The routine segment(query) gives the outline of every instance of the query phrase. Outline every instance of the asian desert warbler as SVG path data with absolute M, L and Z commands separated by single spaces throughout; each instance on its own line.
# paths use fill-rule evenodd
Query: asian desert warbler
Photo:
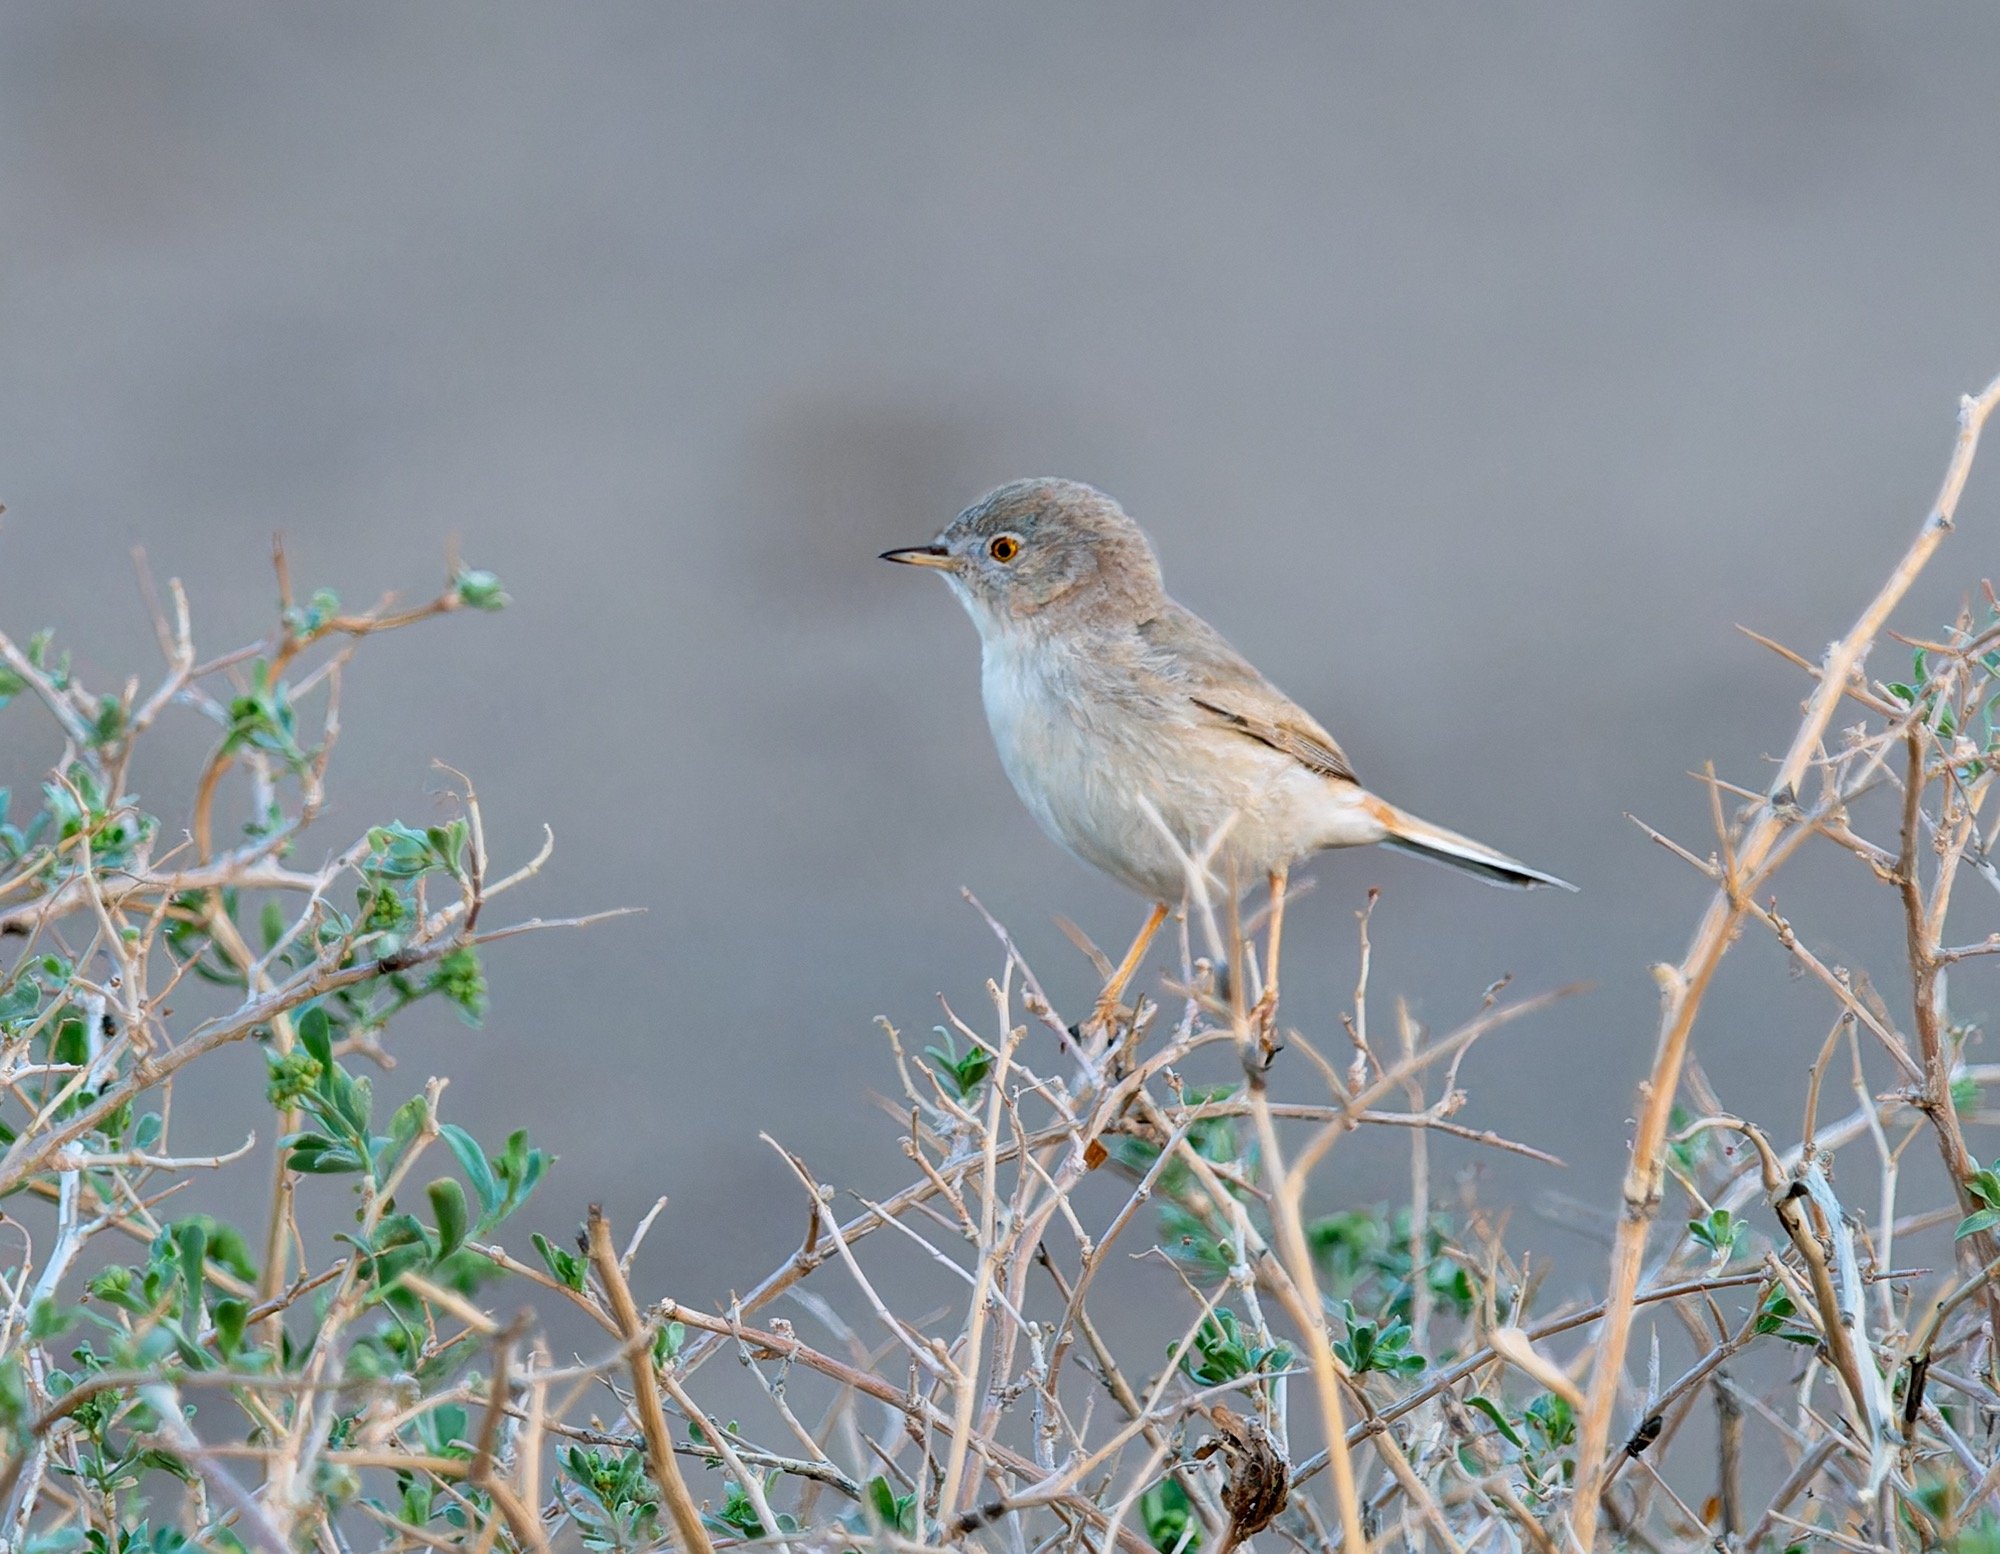
M 1465 870 L 1499 886 L 1576 888 L 1477 841 L 1419 819 L 1364 789 L 1336 741 L 1201 619 L 1166 595 L 1156 557 L 1143 531 L 1111 498 L 1087 485 L 1053 478 L 1005 484 L 964 511 L 930 545 L 887 551 L 882 559 L 941 571 L 980 632 L 984 707 L 1003 766 L 1022 801 L 1048 834 L 1075 855 L 1156 902 L 1153 925 L 1194 886 L 1224 894 L 1268 877 L 1276 888 L 1291 864 L 1324 849 L 1379 843 Z

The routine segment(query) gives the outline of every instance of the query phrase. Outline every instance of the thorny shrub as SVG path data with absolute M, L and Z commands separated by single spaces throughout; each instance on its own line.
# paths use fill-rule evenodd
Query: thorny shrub
M 1684 961 L 1659 968 L 1663 1017 L 1601 1301 L 1553 1302 L 1475 1199 L 1432 1169 L 1435 1141 L 1548 1158 L 1533 1144 L 1462 1120 L 1465 1052 L 1562 993 L 1489 999 L 1445 1033 L 1370 1009 L 1366 912 L 1354 1002 L 1331 1037 L 1276 1022 L 1282 893 L 1257 914 L 1185 912 L 1165 998 L 1076 1026 L 1055 1010 L 1003 929 L 982 1017 L 947 1016 L 921 1051 L 885 1026 L 909 1185 L 886 1199 L 849 1201 L 790 1154 L 809 1228 L 791 1259 L 730 1301 L 633 1291 L 628 1273 L 650 1218 L 620 1242 L 595 1210 L 580 1235 L 538 1218 L 534 1193 L 551 1163 L 525 1132 L 481 1142 L 450 1118 L 440 1082 L 377 1097 L 396 1017 L 422 999 L 483 1016 L 483 947 L 540 922 L 493 926 L 491 902 L 533 877 L 541 855 L 495 877 L 470 783 L 451 822 L 375 825 L 329 854 L 318 841 L 343 660 L 370 635 L 505 601 L 493 577 L 462 568 L 421 608 L 350 613 L 328 593 L 295 599 L 280 555 L 278 620 L 264 642 L 202 660 L 177 585 L 156 615 L 167 670 L 149 694 L 87 689 L 49 635 L 0 639 L 0 700 L 18 742 L 38 712 L 56 753 L 39 796 L 0 805 L 0 1545 L 30 1551 L 726 1548 L 1221 1551 L 1253 1537 L 1272 1547 L 1879 1549 L 2000 1549 L 1995 1356 L 2000 1169 L 1973 1148 L 1999 1068 L 1973 1061 L 1974 1013 L 1946 999 L 1946 972 L 2000 951 L 2000 933 L 1958 928 L 1957 884 L 2000 887 L 1984 808 L 2000 764 L 2000 613 L 1989 590 L 1881 681 L 1862 672 L 1892 609 L 1948 530 L 1996 384 L 1967 404 L 1944 495 L 1883 591 L 1819 663 L 1779 648 L 1815 682 L 1777 782 L 1709 782 L 1715 835 L 1695 847 L 1656 838 L 1715 887 Z M 1731 1111 L 1686 1056 L 1710 971 L 1742 933 L 1769 933 L 1827 998 L 1830 1023 L 1796 1144 L 1749 1099 Z M 1817 959 L 1768 888 L 1778 867 L 1805 846 L 1844 850 L 1904 922 L 1907 964 L 1866 972 Z M 1306 1212 L 1331 1150 L 1361 1126 L 1407 1138 L 1411 1189 L 1401 1202 Z M 186 812 L 170 828 L 127 787 L 135 747 L 168 715 L 211 725 Z M 234 1119 L 250 1144 L 214 1157 L 177 1153 L 178 1117 L 213 1127 L 212 1055 L 247 1043 L 264 1053 L 264 1114 Z M 182 1210 L 178 1188 L 208 1173 L 254 1173 L 263 1214 L 243 1224 Z M 1909 1203 L 1905 1151 L 1928 1138 L 1951 1196 Z M 901 1294 L 912 1256 L 955 1289 L 945 1310 L 921 1315 Z M 545 1333 L 559 1311 L 602 1334 L 593 1352 L 558 1360 Z M 1147 1341 L 1093 1289 L 1149 1290 Z M 726 1379 L 746 1419 L 701 1404 Z

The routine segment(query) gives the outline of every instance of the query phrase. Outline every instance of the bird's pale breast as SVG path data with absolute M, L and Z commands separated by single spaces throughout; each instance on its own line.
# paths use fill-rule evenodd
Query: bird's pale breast
M 1209 855 L 1210 890 L 1225 893 L 1233 870 L 1239 889 L 1319 848 L 1348 839 L 1341 832 L 1366 821 L 1353 807 L 1351 785 L 1333 783 L 1290 758 L 1201 718 L 1183 690 L 1147 669 L 1139 649 L 1115 636 L 1056 644 L 1029 630 L 994 632 L 984 641 L 982 687 L 988 719 L 1004 768 L 1021 800 L 1049 835 L 1079 858 L 1157 900 L 1176 901 L 1187 891 L 1187 858 Z

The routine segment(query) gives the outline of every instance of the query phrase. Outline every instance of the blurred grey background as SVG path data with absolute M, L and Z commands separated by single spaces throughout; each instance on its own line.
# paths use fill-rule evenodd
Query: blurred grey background
M 1608 1211 L 1656 1009 L 1648 963 L 1680 954 L 1703 891 L 1622 817 L 1629 810 L 1705 850 L 1704 758 L 1753 786 L 1788 737 L 1803 681 L 1731 630 L 1739 620 L 1817 653 L 1874 588 L 1936 490 L 1959 394 L 2000 370 L 2000 202 L 1992 135 L 2000 11 L 1826 3 L 1476 6 L 64 5 L 0 18 L 0 621 L 15 634 L 54 625 L 96 684 L 158 671 L 127 552 L 188 583 L 204 648 L 233 647 L 270 623 L 269 536 L 284 531 L 300 587 L 428 595 L 450 535 L 515 596 L 505 615 L 440 622 L 363 650 L 349 674 L 327 849 L 379 818 L 436 819 L 442 758 L 478 780 L 496 854 L 525 856 L 549 821 L 560 851 L 516 913 L 643 905 L 646 916 L 496 949 L 488 1029 L 429 1014 L 399 1035 L 395 1091 L 448 1071 L 452 1113 L 490 1136 L 523 1122 L 563 1159 L 535 1217 L 555 1235 L 597 1198 L 626 1218 L 671 1193 L 658 1245 L 684 1296 L 746 1284 L 793 1244 L 805 1218 L 766 1130 L 831 1179 L 881 1186 L 902 1170 L 891 1122 L 865 1100 L 894 1083 L 876 1014 L 925 1040 L 939 990 L 974 1015 L 1000 958 L 961 885 L 1009 923 L 1059 1001 L 1082 1009 L 1093 981 L 1051 915 L 1121 946 L 1144 910 L 1044 841 L 1006 787 L 979 713 L 974 633 L 937 583 L 877 563 L 1005 477 L 1058 472 L 1106 486 L 1152 529 L 1173 588 L 1328 723 L 1381 792 L 1582 883 L 1582 897 L 1514 896 L 1380 852 L 1324 859 L 1287 935 L 1287 1017 L 1332 1046 L 1354 970 L 1353 911 L 1378 884 L 1376 988 L 1442 1028 L 1505 972 L 1525 991 L 1591 977 L 1597 991 L 1498 1039 L 1467 1066 L 1467 1119 L 1559 1150 L 1570 1173 L 1451 1155 L 1505 1202 L 1554 1188 Z M 1829 1010 L 1755 940 L 1733 957 L 1697 1048 L 1727 1103 L 1789 1130 Z M 1802 865 L 1792 909 L 1821 953 L 1874 966 L 1896 1008 L 1894 904 L 1835 863 Z M 2000 555 L 1989 475 L 1906 626 L 1933 624 Z M 6 775 L 29 783 L 54 754 L 30 707 L 0 717 Z M 1384 1191 L 1396 1164 L 1357 1148 L 1335 1181 L 1357 1203 Z M 178 820 L 192 766 L 160 762 L 143 791 Z M 1992 974 L 1967 971 L 1959 1014 L 1977 1019 Z

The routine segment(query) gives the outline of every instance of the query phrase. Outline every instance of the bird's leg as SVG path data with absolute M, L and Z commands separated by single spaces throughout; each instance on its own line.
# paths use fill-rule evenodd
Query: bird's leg
M 1268 875 L 1270 900 L 1265 973 L 1263 990 L 1251 1013 L 1251 1021 L 1268 1055 L 1273 1050 L 1271 1040 L 1278 1000 L 1279 968 L 1288 871 L 1281 868 Z
M 1123 959 L 1115 969 L 1099 997 L 1090 1024 L 1107 1032 L 1112 1028 L 1125 988 L 1140 966 L 1153 938 L 1168 914 L 1169 908 L 1163 903 L 1155 902 L 1145 924 Z

